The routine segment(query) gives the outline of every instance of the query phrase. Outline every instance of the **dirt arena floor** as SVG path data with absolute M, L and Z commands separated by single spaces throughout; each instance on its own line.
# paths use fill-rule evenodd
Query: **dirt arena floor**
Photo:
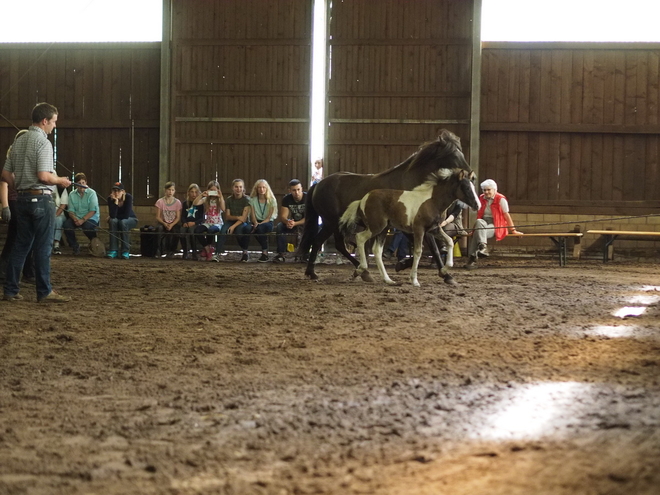
M 23 287 L 24 302 L 0 302 L 0 494 L 388 494 L 658 494 L 660 485 L 660 262 L 581 260 L 559 269 L 556 260 L 492 258 L 471 273 L 461 268 L 466 260 L 457 260 L 456 287 L 446 286 L 426 262 L 420 272 L 421 289 L 413 288 L 403 273 L 390 275 L 404 284 L 394 287 L 351 280 L 351 266 L 335 264 L 331 256 L 317 268 L 321 281 L 304 280 L 302 264 L 240 264 L 230 255 L 221 263 L 133 258 L 129 261 L 65 256 L 53 258 L 54 288 L 74 299 L 68 306 L 36 305 L 33 287 Z

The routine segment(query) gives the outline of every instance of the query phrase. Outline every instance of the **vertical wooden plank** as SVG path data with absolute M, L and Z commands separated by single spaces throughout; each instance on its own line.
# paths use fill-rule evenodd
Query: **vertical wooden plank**
M 613 146 L 614 142 L 612 135 L 604 135 L 602 141 L 602 155 L 601 160 L 602 164 L 601 171 L 601 177 L 600 198 L 604 200 L 611 201 L 613 200 L 613 190 L 614 150 Z
M 576 50 L 573 52 L 572 63 L 572 69 L 571 112 L 571 118 L 570 123 L 577 124 L 583 123 L 583 102 L 584 78 L 584 56 L 583 51 Z
M 530 94 L 529 103 L 530 123 L 537 123 L 541 122 L 541 51 L 537 50 L 532 50 L 530 53 Z
M 558 200 L 566 200 L 570 199 L 570 181 L 571 169 L 574 165 L 571 163 L 570 146 L 571 142 L 569 133 L 559 133 L 559 165 L 558 188 Z

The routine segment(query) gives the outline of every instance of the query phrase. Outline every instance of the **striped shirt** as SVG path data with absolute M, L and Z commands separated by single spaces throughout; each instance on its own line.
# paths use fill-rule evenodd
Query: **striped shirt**
M 5 163 L 4 170 L 14 174 L 14 182 L 16 190 L 37 189 L 48 189 L 52 190 L 57 186 L 51 186 L 41 183 L 38 178 L 38 172 L 54 172 L 53 161 L 53 147 L 46 134 L 40 127 L 30 126 L 28 132 L 20 136 L 12 146 L 10 154 Z

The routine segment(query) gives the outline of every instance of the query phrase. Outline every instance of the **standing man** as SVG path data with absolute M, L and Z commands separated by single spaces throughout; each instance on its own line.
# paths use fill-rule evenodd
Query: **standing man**
M 58 114 L 57 108 L 47 103 L 37 103 L 32 112 L 32 124 L 27 133 L 19 137 L 15 142 L 2 172 L 2 178 L 18 191 L 18 198 L 16 202 L 17 235 L 14 247 L 9 257 L 3 299 L 7 301 L 18 301 L 24 298 L 19 293 L 19 277 L 27 255 L 33 248 L 35 269 L 37 302 L 69 302 L 70 298 L 58 294 L 52 290 L 50 279 L 50 261 L 55 208 L 52 196 L 54 186 L 68 187 L 71 183 L 66 177 L 58 177 L 54 170 L 53 147 L 47 136 L 56 126 Z
M 468 249 L 469 259 L 466 265 L 466 269 L 477 269 L 477 257 L 488 257 L 487 244 L 487 239 L 495 237 L 496 241 L 504 239 L 508 233 L 514 234 L 519 233 L 516 229 L 509 213 L 509 207 L 508 202 L 505 196 L 497 192 L 497 185 L 495 181 L 490 178 L 481 183 L 482 193 L 480 196 L 480 207 L 478 211 L 473 233 Z
M 289 193 L 283 198 L 279 213 L 279 218 L 280 222 L 277 226 L 276 230 L 277 238 L 277 249 L 278 253 L 273 260 L 274 263 L 280 263 L 285 262 L 284 253 L 286 252 L 287 238 L 287 234 L 297 234 L 301 232 L 305 222 L 305 206 L 307 193 L 303 192 L 303 188 L 301 183 L 298 179 L 294 179 L 289 182 Z
M 75 190 L 69 196 L 68 212 L 69 218 L 64 221 L 64 232 L 66 236 L 68 244 L 73 248 L 73 254 L 77 256 L 80 252 L 80 247 L 76 239 L 75 229 L 80 228 L 90 241 L 90 250 L 94 244 L 91 241 L 97 237 L 96 229 L 99 227 L 99 204 L 97 194 L 92 188 L 88 187 L 86 177 L 84 173 L 77 173 L 73 179 L 77 185 Z

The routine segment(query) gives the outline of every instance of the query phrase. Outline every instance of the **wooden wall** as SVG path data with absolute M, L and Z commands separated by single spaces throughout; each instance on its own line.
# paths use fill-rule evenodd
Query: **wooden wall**
M 450 129 L 460 137 L 467 157 L 469 149 L 473 2 L 462 0 L 347 0 L 332 3 L 329 28 L 330 42 L 330 74 L 328 94 L 329 129 L 327 141 L 326 174 L 341 170 L 368 173 L 380 172 L 404 160 L 422 143 L 434 139 L 442 128 Z
M 0 120 L 0 149 L 3 156 L 16 133 L 15 127 L 26 128 L 31 124 L 31 110 L 37 102 L 46 101 L 58 107 L 57 142 L 58 174 L 65 175 L 81 171 L 86 173 L 90 184 L 103 198 L 109 193 L 111 184 L 118 179 L 121 153 L 122 179 L 128 190 L 134 194 L 137 204 L 151 203 L 146 197 L 147 176 L 157 183 L 158 169 L 160 69 L 160 43 L 103 43 L 89 44 L 59 43 L 55 44 L 0 44 L 0 114 L 5 117 Z
M 638 213 L 660 206 L 660 180 L 658 163 L 660 147 L 660 86 L 660 44 L 626 44 L 490 43 L 483 46 L 480 178 L 494 178 L 513 205 L 514 211 L 531 212 L 556 211 L 611 214 Z
M 293 178 L 308 182 L 310 164 L 309 151 L 312 3 L 308 0 L 207 0 L 202 1 L 172 0 L 171 125 L 170 164 L 170 180 L 177 181 L 177 191 L 184 191 L 192 181 L 204 186 L 217 176 L 226 194 L 233 178 L 243 178 L 249 191 L 256 179 L 265 178 L 277 193 L 285 192 L 289 180 Z

